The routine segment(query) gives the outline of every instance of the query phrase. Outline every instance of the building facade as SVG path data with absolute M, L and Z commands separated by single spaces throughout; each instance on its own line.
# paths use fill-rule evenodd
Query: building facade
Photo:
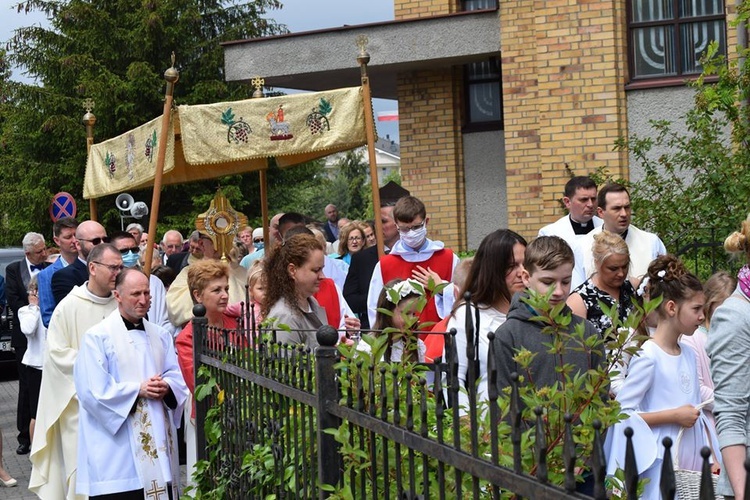
M 648 134 L 650 119 L 679 120 L 692 103 L 692 92 L 683 82 L 700 71 L 698 59 L 710 40 L 716 40 L 724 52 L 738 43 L 737 31 L 728 27 L 734 6 L 719 0 L 496 0 L 394 0 L 395 21 L 227 43 L 225 53 L 228 80 L 245 81 L 261 75 L 272 85 L 313 90 L 359 85 L 355 40 L 358 35 L 367 35 L 371 57 L 369 72 L 375 97 L 398 99 L 402 181 L 405 187 L 426 203 L 431 218 L 430 235 L 459 250 L 475 248 L 488 232 L 506 226 L 532 238 L 540 227 L 561 216 L 560 193 L 571 172 L 582 175 L 603 167 L 614 177 L 631 178 L 639 174 L 625 153 L 614 150 L 615 140 L 634 134 Z

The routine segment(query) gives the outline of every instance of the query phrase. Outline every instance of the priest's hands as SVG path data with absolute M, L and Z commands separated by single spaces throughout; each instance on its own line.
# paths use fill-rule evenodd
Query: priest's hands
M 140 388 L 138 396 L 142 398 L 161 400 L 166 396 L 170 388 L 168 384 L 158 375 L 154 375 L 149 379 L 142 382 Z

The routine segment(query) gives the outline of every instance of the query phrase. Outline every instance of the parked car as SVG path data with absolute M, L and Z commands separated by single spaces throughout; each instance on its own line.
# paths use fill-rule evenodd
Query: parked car
M 16 320 L 12 311 L 8 308 L 6 304 L 1 304 L 2 310 L 0 313 L 0 364 L 6 364 L 15 363 L 15 355 L 11 346 L 11 342 L 13 323 Z M 24 252 L 22 248 L 0 248 L 0 273 L 5 279 L 5 270 L 8 264 L 24 258 Z

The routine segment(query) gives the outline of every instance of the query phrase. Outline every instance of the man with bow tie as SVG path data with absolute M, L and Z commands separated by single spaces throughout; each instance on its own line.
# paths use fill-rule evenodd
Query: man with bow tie
M 30 279 L 46 267 L 46 247 L 44 238 L 40 233 L 30 232 L 23 237 L 22 244 L 25 255 L 24 259 L 9 264 L 6 270 L 6 293 L 8 305 L 16 318 L 18 310 L 25 306 L 29 305 L 28 296 L 28 286 Z M 31 418 L 29 396 L 30 392 L 28 367 L 21 362 L 27 349 L 27 340 L 25 335 L 21 332 L 19 322 L 15 319 L 13 325 L 11 344 L 15 351 L 19 380 L 17 411 L 18 447 L 16 451 L 20 454 L 28 454 L 30 450 L 31 440 L 29 433 L 29 426 Z

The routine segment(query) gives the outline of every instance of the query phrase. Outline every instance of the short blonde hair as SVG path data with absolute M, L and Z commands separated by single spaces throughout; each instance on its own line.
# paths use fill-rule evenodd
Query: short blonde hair
M 592 255 L 594 263 L 597 268 L 602 265 L 607 258 L 613 255 L 627 255 L 629 260 L 629 249 L 626 242 L 621 236 L 606 230 L 603 230 L 594 236 L 594 242 L 592 246 Z
M 192 264 L 188 268 L 188 287 L 190 292 L 191 298 L 195 296 L 193 292 L 201 293 L 210 282 L 216 279 L 223 277 L 229 279 L 229 266 L 221 261 L 210 259 L 204 259 Z

